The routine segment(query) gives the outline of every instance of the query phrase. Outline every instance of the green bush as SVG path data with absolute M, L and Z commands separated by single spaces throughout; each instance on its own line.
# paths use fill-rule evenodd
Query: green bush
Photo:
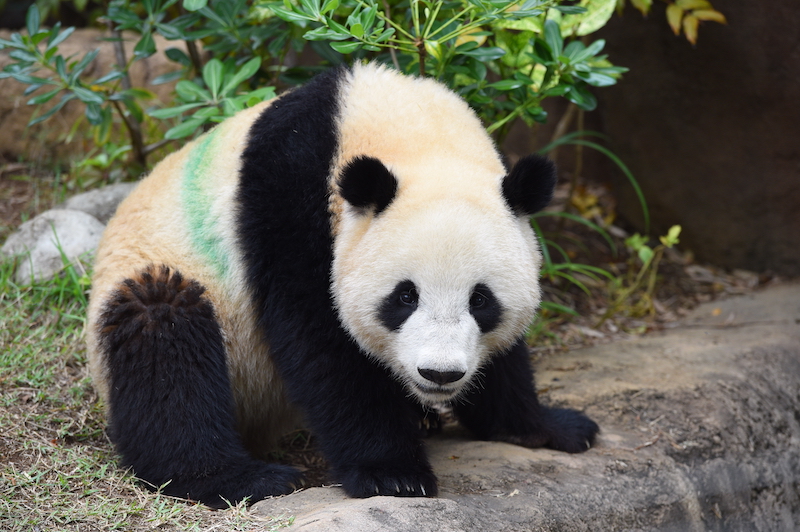
M 602 53 L 603 40 L 588 41 L 586 36 L 603 26 L 613 12 L 615 0 L 583 0 L 577 5 L 561 5 L 564 0 L 388 0 L 380 4 L 373 0 L 232 1 L 174 0 L 111 0 L 106 14 L 117 49 L 117 65 L 96 79 L 83 76 L 87 66 L 97 57 L 97 49 L 76 60 L 59 54 L 59 46 L 74 29 L 42 28 L 38 8 L 33 4 L 27 15 L 27 33 L 14 33 L 9 40 L 0 40 L 0 49 L 11 49 L 12 62 L 0 74 L 28 85 L 29 105 L 42 105 L 59 96 L 57 103 L 31 120 L 32 124 L 48 119 L 69 101 L 81 101 L 98 145 L 108 144 L 116 120 L 126 130 L 133 159 L 144 167 L 149 154 L 162 143 L 160 138 L 144 138 L 142 122 L 148 118 L 167 122 L 165 138 L 170 141 L 197 133 L 243 108 L 275 95 L 274 85 L 287 86 L 306 79 L 322 67 L 350 60 L 372 59 L 392 63 L 401 70 L 437 77 L 459 93 L 476 109 L 499 141 L 504 137 L 514 119 L 519 118 L 530 124 L 547 120 L 541 102 L 548 97 L 564 97 L 584 110 L 592 110 L 597 103 L 589 88 L 613 85 L 625 69 L 611 65 Z M 176 104 L 165 109 L 146 109 L 152 93 L 144 87 L 132 87 L 128 74 L 133 63 L 156 53 L 155 33 L 171 41 L 184 41 L 188 54 L 175 46 L 163 51 L 179 68 L 172 74 L 159 78 L 156 83 L 178 80 Z M 319 56 L 316 64 L 287 67 L 288 57 L 302 53 L 308 47 Z M 132 57 L 127 59 L 121 45 L 122 30 L 138 35 Z M 212 57 L 203 65 L 198 45 Z

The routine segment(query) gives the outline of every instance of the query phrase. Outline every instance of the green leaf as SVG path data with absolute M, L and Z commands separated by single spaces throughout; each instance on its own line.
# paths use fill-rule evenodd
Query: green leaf
M 549 45 L 543 39 L 535 38 L 533 45 L 533 53 L 530 54 L 534 61 L 541 64 L 549 64 L 553 62 L 555 57 Z
M 25 50 L 14 50 L 8 54 L 13 59 L 26 63 L 33 63 L 37 62 L 37 57 L 29 52 Z
M 141 87 L 133 87 L 126 90 L 121 93 L 125 100 L 150 100 L 155 98 L 156 96 L 153 92 L 148 90 Z
M 507 52 L 499 47 L 483 47 L 463 52 L 463 55 L 475 58 L 483 62 L 489 62 L 500 58 Z
M 73 33 L 75 29 L 74 27 L 70 27 L 65 29 L 65 30 L 61 32 L 56 34 L 54 38 L 50 41 L 48 41 L 47 48 L 48 50 L 52 49 L 56 47 Z
M 214 58 L 209 60 L 203 68 L 203 72 L 202 77 L 207 87 L 211 92 L 212 99 L 216 101 L 221 85 L 222 81 L 223 63 L 218 59 Z
M 0 39 L 0 49 L 11 48 L 20 49 L 24 50 L 28 48 L 24 43 L 11 41 L 3 39 Z M 12 34 L 12 38 L 16 34 Z
M 668 231 L 667 235 L 659 237 L 661 243 L 665 246 L 670 248 L 679 243 L 679 236 L 682 229 L 680 225 L 673 225 Z
M 150 83 L 153 85 L 158 85 L 171 82 L 182 78 L 185 73 L 181 70 L 177 70 L 175 71 L 166 73 L 156 77 L 152 79 Z
M 377 5 L 373 5 L 373 6 L 363 12 L 361 16 L 361 23 L 366 31 L 371 31 L 374 22 L 377 14 Z
M 32 44 L 37 46 L 49 36 L 49 32 L 43 30 L 35 34 L 30 37 Z
M 396 29 L 389 27 L 372 40 L 377 43 L 381 43 L 387 40 L 394 35 Z
M 320 0 L 300 0 L 300 4 L 304 9 L 305 13 L 311 15 L 314 20 L 318 20 L 321 18 L 320 5 Z
M 222 102 L 222 113 L 225 117 L 229 117 L 234 115 L 243 109 L 243 104 L 238 101 L 238 99 L 225 98 Z
M 511 79 L 513 80 L 504 80 L 490 84 L 486 87 L 494 88 L 502 91 L 508 91 L 516 89 L 525 85 L 521 80 Z
M 178 95 L 183 101 L 191 102 L 199 100 L 204 101 L 209 101 L 212 99 L 210 93 L 206 90 L 202 88 L 192 81 L 188 80 L 182 80 L 176 84 L 175 88 Z
M 29 105 L 37 105 L 45 103 L 53 98 L 57 94 L 63 89 L 58 88 L 39 95 L 35 97 L 30 99 L 27 103 Z
M 130 114 L 137 122 L 141 123 L 144 119 L 144 113 L 141 107 L 136 100 L 132 99 L 123 99 L 123 104 L 128 110 Z
M 153 37 L 152 32 L 145 32 L 134 48 L 134 55 L 138 58 L 145 58 L 153 55 L 156 51 L 156 46 Z
M 91 103 L 99 104 L 103 103 L 105 99 L 102 94 L 83 87 L 77 86 L 70 88 L 74 94 L 83 102 L 88 104 Z
M 182 50 L 178 48 L 172 47 L 165 50 L 165 55 L 172 61 L 178 63 L 183 66 L 187 67 L 191 65 L 191 61 L 187 54 Z
M 33 36 L 38 33 L 40 25 L 40 13 L 37 5 L 34 2 L 28 10 L 26 17 L 26 25 L 28 32 L 29 36 Z
M 244 81 L 252 77 L 259 69 L 262 61 L 260 57 L 254 57 L 241 66 L 239 70 L 229 79 L 222 89 L 221 94 L 223 97 L 227 96 Z
M 174 107 L 152 110 L 147 113 L 150 116 L 157 119 L 166 119 L 175 117 L 180 115 L 187 111 L 192 110 L 205 104 L 203 103 L 192 103 Z
M 570 14 L 581 14 L 586 12 L 586 9 L 579 6 L 562 6 L 558 5 L 552 7 L 565 15 Z
M 606 41 L 603 39 L 598 39 L 582 50 L 576 52 L 571 58 L 573 63 L 578 63 L 586 61 L 586 60 L 595 56 L 604 48 Z M 579 41 L 573 41 L 576 42 L 581 42 Z
M 364 28 L 362 24 L 361 23 L 357 23 L 350 27 L 350 34 L 359 39 L 363 37 L 364 33 Z
M 95 49 L 84 56 L 79 63 L 74 66 L 69 74 L 68 82 L 71 84 L 75 83 L 75 82 L 82 73 L 85 68 L 96 58 L 99 53 L 99 49 Z
M 616 79 L 610 76 L 594 72 L 574 72 L 574 75 L 588 84 L 592 86 L 601 87 L 615 85 L 617 81 Z
M 303 34 L 303 39 L 311 41 L 338 40 L 344 40 L 350 38 L 349 33 L 340 33 L 329 28 L 322 26 L 312 30 L 311 30 Z
M 580 108 L 586 111 L 591 111 L 595 109 L 597 105 L 597 101 L 594 95 L 587 89 L 585 85 L 573 85 L 565 95 L 570 101 L 574 103 Z
M 165 134 L 165 139 L 171 140 L 183 138 L 189 136 L 198 131 L 207 120 L 199 118 L 192 118 L 168 130 Z
M 60 55 L 55 58 L 55 62 L 56 68 L 58 74 L 65 82 L 68 78 L 68 74 L 66 70 L 66 65 L 65 60 L 63 56 Z
M 545 40 L 552 53 L 552 57 L 556 58 L 562 54 L 563 46 L 563 40 L 558 23 L 552 20 L 546 20 L 544 27 L 544 34 Z
M 643 245 L 637 251 L 638 256 L 643 264 L 648 264 L 651 259 L 652 259 L 654 252 L 649 246 Z
M 576 14 L 565 14 L 560 23 L 561 29 L 565 32 L 571 32 L 574 28 L 574 34 L 578 36 L 584 36 L 593 33 L 606 25 L 613 14 L 616 7 L 616 0 L 582 0 L 579 5 L 586 8 L 585 12 Z
M 329 44 L 331 48 L 340 53 L 344 54 L 348 54 L 353 52 L 357 50 L 362 44 L 358 42 L 331 42 Z
M 31 126 L 42 122 L 50 117 L 57 112 L 69 101 L 74 99 L 75 95 L 71 93 L 62 96 L 61 100 L 53 107 L 44 114 L 34 118 L 29 121 L 28 125 Z
M 123 78 L 126 75 L 122 72 L 117 71 L 113 69 L 112 71 L 98 79 L 94 81 L 94 84 L 100 85 L 108 82 Z
M 265 100 L 274 98 L 276 96 L 276 92 L 275 88 L 271 86 L 263 87 L 260 88 L 245 94 L 249 107 L 250 106 Z M 254 103 L 250 103 L 254 98 L 258 100 Z
M 286 9 L 275 6 L 271 6 L 270 9 L 280 18 L 288 22 L 299 23 L 304 23 L 308 21 L 316 21 L 316 19 L 312 16 Z
M 85 114 L 90 124 L 96 126 L 101 124 L 103 117 L 102 109 L 99 104 L 93 103 L 89 103 L 86 107 Z
M 183 0 L 182 6 L 188 11 L 192 12 L 197 11 L 207 6 L 207 0 Z
M 209 106 L 200 109 L 192 115 L 192 118 L 200 118 L 205 119 L 213 117 L 220 115 L 221 112 L 219 108 L 215 106 Z
M 33 85 L 29 85 L 23 92 L 23 96 L 27 96 L 31 94 L 42 87 L 44 85 L 40 84 L 35 84 Z
M 183 32 L 175 25 L 161 22 L 155 25 L 159 33 L 169 40 L 178 40 L 183 38 L 184 36 Z
M 330 11 L 333 11 L 337 9 L 339 5 L 339 0 L 327 0 L 322 4 L 321 11 L 320 9 L 322 15 Z
M 2 77 L 11 77 L 20 82 L 26 84 L 38 84 L 36 85 L 52 84 L 52 82 L 48 79 L 31 76 L 25 74 L 21 74 L 17 72 L 6 72 L 2 73 L 8 75 Z

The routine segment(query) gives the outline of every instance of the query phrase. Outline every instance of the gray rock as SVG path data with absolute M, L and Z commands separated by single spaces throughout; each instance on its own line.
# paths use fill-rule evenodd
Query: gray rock
M 0 254 L 7 256 L 22 256 L 15 275 L 15 282 L 22 284 L 30 283 L 32 277 L 38 280 L 45 280 L 53 277 L 63 266 L 61 251 L 71 262 L 79 258 L 85 258 L 95 250 L 105 226 L 94 217 L 81 211 L 54 209 L 45 212 L 20 226 L 16 232 L 10 235 L 0 250 Z
M 613 530 L 617 531 L 800 530 L 800 284 L 794 284 L 699 307 L 691 317 L 672 330 L 545 358 L 539 363 L 538 382 L 544 403 L 583 409 L 602 426 L 598 444 L 585 454 L 571 455 L 543 449 L 527 449 L 502 443 L 473 441 L 457 427 L 448 427 L 443 434 L 428 441 L 432 464 L 441 484 L 439 499 L 407 499 L 380 497 L 362 500 L 347 499 L 339 488 L 316 488 L 256 503 L 251 510 L 260 515 L 295 515 L 291 530 L 314 531 L 563 531 Z
M 136 187 L 138 183 L 119 183 L 109 185 L 102 188 L 79 194 L 70 198 L 57 207 L 59 209 L 65 209 L 82 211 L 93 216 L 105 225 L 113 215 L 120 202 L 127 197 L 130 192 Z

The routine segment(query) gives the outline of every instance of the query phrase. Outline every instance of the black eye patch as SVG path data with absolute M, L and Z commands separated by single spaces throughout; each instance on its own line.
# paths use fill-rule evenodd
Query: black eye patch
M 500 323 L 503 311 L 503 307 L 488 286 L 482 283 L 478 283 L 474 288 L 469 300 L 470 312 L 478 325 L 482 334 L 486 334 L 496 328 Z
M 409 280 L 405 280 L 398 283 L 393 291 L 385 297 L 379 309 L 379 318 L 382 324 L 388 329 L 394 331 L 398 330 L 403 324 L 414 312 L 417 308 L 419 295 L 415 284 Z

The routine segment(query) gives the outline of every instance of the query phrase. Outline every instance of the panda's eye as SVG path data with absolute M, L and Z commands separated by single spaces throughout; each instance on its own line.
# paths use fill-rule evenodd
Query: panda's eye
M 399 297 L 400 302 L 406 305 L 413 306 L 417 304 L 418 300 L 418 295 L 416 289 L 411 289 L 400 292 Z
M 484 307 L 488 303 L 488 298 L 476 290 L 471 296 L 469 302 L 471 308 L 476 309 Z

